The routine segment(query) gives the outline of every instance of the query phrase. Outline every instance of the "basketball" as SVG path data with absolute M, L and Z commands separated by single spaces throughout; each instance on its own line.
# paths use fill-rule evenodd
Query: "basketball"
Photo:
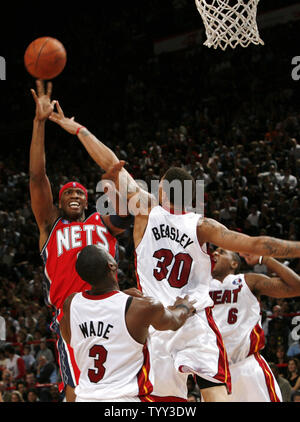
M 34 40 L 27 48 L 25 52 L 24 59 L 25 69 L 35 78 L 45 80 L 53 79 L 61 73 L 66 65 L 67 57 L 66 51 L 62 43 L 57 39 L 50 37 L 41 37 Z

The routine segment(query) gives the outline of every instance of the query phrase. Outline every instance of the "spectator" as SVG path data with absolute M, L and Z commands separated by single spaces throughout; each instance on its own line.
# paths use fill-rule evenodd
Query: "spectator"
M 16 390 L 19 391 L 19 392 L 22 396 L 23 400 L 26 401 L 27 395 L 26 385 L 25 381 L 20 381 L 16 383 Z
M 13 388 L 15 384 L 15 381 L 12 373 L 9 369 L 5 368 L 2 372 L 2 381 L 5 388 L 5 389 L 9 389 L 9 390 Z
M 279 175 L 281 174 L 276 171 L 276 166 L 275 164 L 271 164 L 269 168 L 269 171 L 258 174 L 259 181 L 263 184 L 272 182 L 277 189 L 278 184 L 279 186 L 281 176 Z
M 11 400 L 11 393 L 8 389 L 7 391 L 6 384 L 2 381 L 0 381 L 0 402 L 10 402 Z
M 48 361 L 48 360 L 44 355 L 40 355 L 38 359 L 38 363 L 36 373 L 36 378 L 39 384 L 46 384 L 51 383 L 51 377 L 56 368 L 54 364 Z
M 26 372 L 25 363 L 22 357 L 15 353 L 15 350 L 13 346 L 9 345 L 8 344 L 5 348 L 5 354 L 8 359 L 6 365 L 7 369 L 11 371 L 13 378 L 16 380 L 20 379 L 25 377 Z
M 261 353 L 265 359 L 269 362 L 275 361 L 276 359 L 276 354 L 277 348 L 278 346 L 276 337 L 273 335 L 269 335 L 267 338 L 267 342 L 265 347 L 261 352 Z
M 291 358 L 296 357 L 299 359 L 300 359 L 300 339 L 299 337 L 298 341 L 292 343 L 289 347 L 287 351 L 287 356 Z
M 293 175 L 291 173 L 291 169 L 288 167 L 284 169 L 283 175 L 280 179 L 280 183 L 281 189 L 289 191 L 294 191 L 297 185 L 297 178 Z
M 35 387 L 37 382 L 36 377 L 34 372 L 30 372 L 32 373 L 27 373 L 25 377 L 26 389 L 34 388 Z
M 11 402 L 24 402 L 23 396 L 22 395 L 18 390 L 14 390 L 13 392 L 12 390 L 11 397 Z
M 47 344 L 45 339 L 42 339 L 40 343 L 40 350 L 37 352 L 36 357 L 36 361 L 39 362 L 40 355 L 41 356 L 45 356 L 46 360 L 49 362 L 54 363 L 55 360 L 54 357 L 53 353 L 51 349 L 47 347 Z
M 300 390 L 297 390 L 293 392 L 292 395 L 292 400 L 290 401 L 295 402 L 300 402 Z
M 276 365 L 280 376 L 286 378 L 287 376 L 287 365 L 288 359 L 286 354 L 286 350 L 284 346 L 283 345 L 279 345 L 277 348 L 276 353 L 276 359 L 274 362 Z
M 31 348 L 30 345 L 26 345 L 26 343 L 23 350 L 24 353 L 22 357 L 25 363 L 25 368 L 27 373 L 28 373 L 34 370 L 36 359 L 31 352 Z
M 292 389 L 290 384 L 286 378 L 280 375 L 280 372 L 278 366 L 274 363 L 269 361 L 269 365 L 273 373 L 281 391 L 282 395 L 283 402 L 290 402 L 291 400 L 292 393 Z
M 34 403 L 34 402 L 38 402 L 40 401 L 39 398 L 37 391 L 35 388 L 31 388 L 28 390 L 27 397 L 27 402 Z
M 284 319 L 280 317 L 275 317 L 270 321 L 269 326 L 269 335 L 275 336 L 277 344 L 278 345 L 283 345 L 286 349 L 287 347 L 288 336 L 289 334 L 289 330 Z
M 53 402 L 61 402 L 62 400 L 59 391 L 58 386 L 55 384 L 53 384 L 50 388 L 50 401 Z
M 4 349 L 0 349 L 0 374 L 2 373 L 3 369 L 7 368 L 6 367 L 7 362 L 8 360 L 5 356 L 5 354 Z
M 250 224 L 253 233 L 257 233 L 258 235 L 259 220 L 261 213 L 262 212 L 258 210 L 256 205 L 254 203 L 250 208 L 250 213 L 247 217 L 247 220 Z
M 300 371 L 299 360 L 296 358 L 291 358 L 293 359 L 289 359 L 288 363 L 287 378 L 291 386 L 293 391 L 298 390 L 300 387 Z

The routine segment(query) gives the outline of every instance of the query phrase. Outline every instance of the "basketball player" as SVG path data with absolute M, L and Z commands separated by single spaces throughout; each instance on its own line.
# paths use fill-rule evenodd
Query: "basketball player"
M 101 401 L 144 402 L 159 401 L 158 397 L 151 397 L 152 385 L 151 358 L 147 340 L 150 324 L 157 330 L 178 330 L 195 311 L 192 303 L 186 298 L 177 298 L 173 306 L 166 308 L 156 299 L 132 297 L 120 292 L 116 278 L 117 263 L 103 246 L 90 245 L 82 249 L 78 256 L 76 263 L 76 270 L 82 279 L 91 285 L 91 289 L 80 293 L 74 293 L 67 298 L 63 307 L 64 315 L 60 324 L 63 337 L 73 348 L 76 361 L 80 370 L 79 382 L 75 390 L 77 402 Z
M 239 274 L 240 257 L 235 253 L 218 247 L 213 254 L 214 267 L 212 272 L 213 278 L 210 287 L 210 295 L 214 301 L 213 316 L 221 332 L 227 353 L 232 380 L 232 393 L 229 397 L 229 401 L 238 402 L 277 402 L 282 401 L 280 389 L 269 366 L 259 352 L 265 345 L 264 333 L 261 324 L 261 311 L 259 301 L 261 295 L 277 298 L 284 298 L 300 296 L 300 277 L 292 270 L 271 257 L 261 257 L 241 254 L 249 265 L 255 265 L 260 261 L 266 265 L 270 273 L 278 275 L 270 277 L 261 274 L 253 273 Z
M 30 185 L 31 205 L 39 230 L 39 246 L 44 265 L 44 288 L 46 303 L 54 309 L 55 315 L 52 326 L 58 336 L 59 363 L 63 382 L 66 387 L 66 401 L 74 401 L 73 391 L 78 377 L 78 370 L 74 361 L 72 350 L 67 347 L 60 336 L 59 322 L 62 315 L 62 306 L 66 297 L 73 292 L 85 290 L 88 285 L 78 275 L 75 271 L 75 263 L 77 254 L 86 244 L 103 244 L 114 258 L 117 253 L 117 240 L 115 236 L 121 233 L 130 223 L 130 219 L 117 217 L 103 216 L 96 212 L 86 218 L 85 214 L 88 204 L 88 196 L 86 188 L 78 182 L 69 182 L 60 189 L 59 196 L 59 205 L 58 209 L 53 203 L 53 198 L 50 183 L 46 173 L 45 150 L 44 142 L 45 132 L 45 122 L 53 110 L 55 102 L 50 100 L 52 87 L 51 83 L 47 83 L 47 92 L 45 92 L 43 82 L 36 81 L 37 93 L 33 90 L 31 91 L 36 104 L 36 108 L 30 152 Z
M 173 359 L 177 372 L 186 375 L 191 372 L 198 376 L 198 383 L 205 401 L 227 401 L 227 392 L 232 388 L 226 353 L 220 333 L 213 319 L 211 310 L 214 303 L 209 294 L 211 275 L 211 261 L 205 245 L 211 243 L 222 248 L 257 255 L 281 257 L 300 257 L 300 242 L 287 241 L 266 236 L 253 237 L 229 230 L 218 222 L 195 213 L 186 213 L 185 180 L 194 183 L 193 178 L 181 168 L 170 168 L 163 177 L 160 184 L 158 201 L 140 187 L 123 167 L 125 163 L 119 160 L 114 153 L 86 129 L 72 119 L 66 118 L 60 106 L 56 103 L 58 112 L 53 112 L 49 118 L 70 133 L 76 134 L 94 161 L 105 170 L 111 165 L 106 177 L 115 181 L 117 190 L 126 188 L 129 211 L 136 213 L 133 233 L 136 255 L 136 268 L 139 287 L 146 296 L 159 298 L 166 307 L 177 296 L 187 294 L 193 299 L 197 300 L 195 307 L 197 311 L 195 318 L 188 320 L 183 329 L 179 329 L 172 338 L 167 332 L 153 332 L 152 337 L 156 343 L 158 374 L 163 374 L 164 366 L 159 367 L 164 351 L 166 356 Z M 177 195 L 171 196 L 172 192 L 164 187 L 174 181 L 179 181 L 182 189 L 182 195 L 178 201 Z M 174 389 L 178 384 L 178 394 L 182 398 L 182 378 L 176 383 L 174 378 Z M 129 207 L 134 202 L 134 212 Z M 154 388 L 160 388 L 157 382 Z

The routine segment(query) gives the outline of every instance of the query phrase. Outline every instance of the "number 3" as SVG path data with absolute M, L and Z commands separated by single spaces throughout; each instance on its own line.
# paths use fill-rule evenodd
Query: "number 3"
M 95 345 L 90 349 L 89 353 L 89 357 L 96 357 L 96 359 L 94 359 L 94 368 L 97 368 L 95 369 L 88 369 L 88 376 L 89 380 L 93 383 L 96 383 L 100 381 L 104 376 L 106 370 L 103 364 L 106 360 L 107 356 L 107 351 L 103 346 L 99 345 Z

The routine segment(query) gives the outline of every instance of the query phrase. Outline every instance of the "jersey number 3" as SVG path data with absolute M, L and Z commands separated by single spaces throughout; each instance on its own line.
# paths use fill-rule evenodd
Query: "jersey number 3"
M 189 254 L 185 253 L 178 253 L 174 256 L 171 250 L 167 249 L 161 249 L 156 251 L 153 255 L 153 257 L 158 259 L 157 266 L 153 271 L 153 275 L 158 281 L 162 281 L 163 279 L 167 279 L 171 287 L 178 288 L 182 288 L 186 284 L 187 284 L 190 273 L 193 260 Z
M 89 380 L 93 383 L 97 383 L 104 377 L 105 371 L 106 370 L 103 364 L 106 360 L 107 356 L 107 351 L 103 346 L 99 345 L 93 345 L 89 351 L 89 357 L 94 357 L 94 368 L 96 369 L 88 369 L 88 376 Z

